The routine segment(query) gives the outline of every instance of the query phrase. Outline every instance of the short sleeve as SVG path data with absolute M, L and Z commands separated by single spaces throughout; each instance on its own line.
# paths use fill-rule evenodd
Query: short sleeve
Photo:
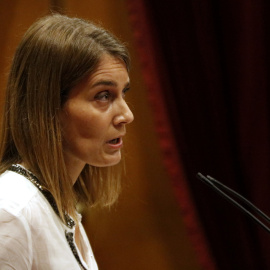
M 3 209 L 0 209 L 0 269 L 8 270 L 13 269 L 27 270 L 32 268 L 33 255 L 31 235 L 30 227 L 25 219 L 22 215 L 15 216 Z

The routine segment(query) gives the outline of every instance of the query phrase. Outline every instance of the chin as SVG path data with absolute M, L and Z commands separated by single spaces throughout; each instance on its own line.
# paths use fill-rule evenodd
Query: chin
M 109 162 L 106 164 L 105 164 L 102 166 L 100 167 L 107 167 L 116 165 L 120 163 L 121 159 L 120 157 L 120 159 L 113 161 Z
M 108 167 L 116 165 L 119 163 L 120 163 L 121 159 L 121 154 L 117 157 L 104 158 L 103 160 L 102 160 L 98 162 L 93 162 L 87 163 L 90 165 L 97 167 Z

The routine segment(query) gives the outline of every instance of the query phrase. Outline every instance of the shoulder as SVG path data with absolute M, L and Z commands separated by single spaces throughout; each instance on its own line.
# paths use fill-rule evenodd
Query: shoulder
M 13 222 L 21 222 L 27 224 L 31 230 L 37 230 L 34 228 L 48 228 L 57 227 L 57 230 L 62 230 L 62 223 L 60 219 L 53 209 L 51 205 L 39 189 L 29 180 L 23 176 L 15 172 L 9 171 L 5 171 L 0 177 L 0 223 Z
M 30 227 L 28 222 L 22 213 L 23 209 L 27 208 L 28 203 L 35 197 L 38 191 L 27 179 L 22 176 L 10 171 L 7 171 L 0 176 L 0 268 L 9 266 L 8 268 L 12 266 L 12 269 L 30 269 L 32 260 L 32 239 Z M 9 261 L 11 257 L 13 261 Z
M 0 175 L 0 209 L 3 209 L 11 213 L 16 216 L 20 211 L 26 207 L 33 198 L 37 197 L 39 192 L 37 188 L 27 179 L 23 176 L 11 171 L 7 171 Z

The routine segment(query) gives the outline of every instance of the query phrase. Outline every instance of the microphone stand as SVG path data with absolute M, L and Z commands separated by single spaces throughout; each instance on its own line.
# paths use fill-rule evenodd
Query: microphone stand
M 218 194 L 222 196 L 238 208 L 254 221 L 254 222 L 258 224 L 269 233 L 270 233 L 270 228 L 253 214 L 247 209 L 246 209 L 244 205 L 248 206 L 250 209 L 254 211 L 257 215 L 261 217 L 262 220 L 267 223 L 270 223 L 270 218 L 263 212 L 248 200 L 237 192 L 226 186 L 217 180 L 210 176 L 205 176 L 201 173 L 197 173 L 196 177 L 216 191 Z M 239 202 L 238 202 L 227 194 L 228 193 L 230 194 L 239 200 Z M 240 204 L 241 201 L 243 205 Z

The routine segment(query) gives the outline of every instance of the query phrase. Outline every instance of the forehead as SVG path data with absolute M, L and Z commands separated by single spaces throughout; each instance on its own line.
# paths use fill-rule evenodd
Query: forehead
M 88 81 L 99 79 L 100 77 L 104 77 L 104 76 L 109 78 L 111 77 L 116 79 L 118 78 L 123 80 L 124 79 L 129 80 L 129 77 L 126 65 L 125 64 L 122 60 L 107 54 L 103 54 L 97 66 L 94 70 L 90 75 L 88 79 L 90 80 Z
M 73 88 L 69 93 L 69 98 L 76 96 L 81 93 L 90 91 L 95 88 L 99 86 L 114 86 L 122 88 L 126 87 L 129 83 L 129 77 L 127 69 L 125 63 L 119 59 L 106 54 L 101 57 L 101 58 L 97 66 L 91 74 L 86 77 Z

